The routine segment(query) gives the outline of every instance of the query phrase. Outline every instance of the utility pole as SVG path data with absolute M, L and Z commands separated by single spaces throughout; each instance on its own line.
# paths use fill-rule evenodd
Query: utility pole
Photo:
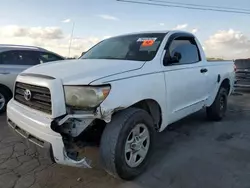
M 72 30 L 69 44 L 68 57 L 69 59 L 70 56 L 71 48 L 74 31 L 75 23 L 73 20 Z

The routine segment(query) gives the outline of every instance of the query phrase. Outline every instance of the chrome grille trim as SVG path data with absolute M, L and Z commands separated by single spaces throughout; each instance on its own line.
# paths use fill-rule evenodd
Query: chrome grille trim
M 14 99 L 20 103 L 29 107 L 36 110 L 41 111 L 48 114 L 52 114 L 52 110 L 51 95 L 49 88 L 38 86 L 33 85 L 19 82 L 16 82 L 15 86 Z M 32 94 L 31 98 L 30 100 L 26 100 L 24 96 L 24 94 L 25 90 L 29 90 Z

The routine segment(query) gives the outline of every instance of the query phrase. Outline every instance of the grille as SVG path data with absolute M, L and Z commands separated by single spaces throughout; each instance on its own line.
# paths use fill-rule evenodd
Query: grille
M 18 82 L 16 82 L 15 88 L 15 92 L 14 99 L 20 103 L 30 107 L 30 108 L 34 109 L 50 114 L 52 113 L 51 104 L 51 96 L 50 91 L 48 88 L 44 87 L 27 84 Z M 25 98 L 25 92 L 29 91 L 30 96 Z

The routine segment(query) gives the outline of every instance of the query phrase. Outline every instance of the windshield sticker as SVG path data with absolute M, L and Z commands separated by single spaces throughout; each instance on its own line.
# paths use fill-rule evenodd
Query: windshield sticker
M 152 46 L 153 45 L 155 41 L 153 40 L 147 40 L 143 41 L 143 42 L 141 46 L 144 47 Z
M 141 46 L 144 47 L 148 47 L 153 45 L 157 39 L 158 38 L 140 38 L 136 41 L 138 42 L 142 42 Z
M 139 42 L 150 41 L 153 40 L 151 41 L 156 41 L 158 39 L 156 38 L 140 38 L 136 41 Z

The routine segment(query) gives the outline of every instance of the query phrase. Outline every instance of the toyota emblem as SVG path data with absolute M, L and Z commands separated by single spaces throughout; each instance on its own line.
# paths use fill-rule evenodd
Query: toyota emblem
M 32 94 L 30 90 L 28 89 L 27 88 L 24 92 L 24 97 L 26 101 L 30 101 L 32 97 Z

